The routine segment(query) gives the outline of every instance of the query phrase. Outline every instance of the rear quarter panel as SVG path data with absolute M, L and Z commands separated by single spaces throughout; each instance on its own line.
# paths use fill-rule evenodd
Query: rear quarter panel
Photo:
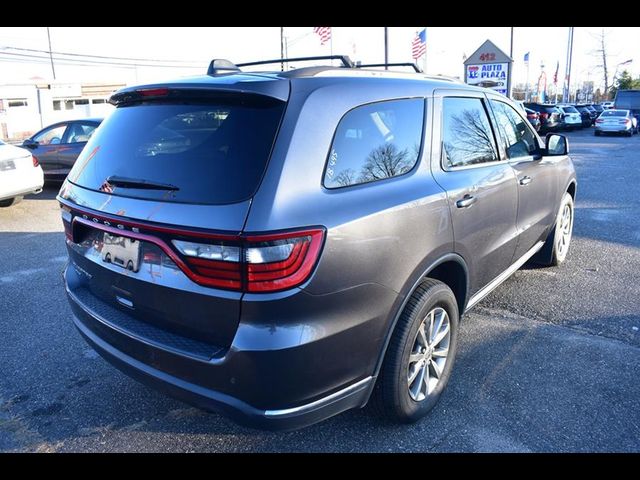
M 445 193 L 433 180 L 429 166 L 431 146 L 431 101 L 427 102 L 422 150 L 417 164 L 411 172 L 396 178 L 334 190 L 325 189 L 322 185 L 323 172 L 335 130 L 342 116 L 354 107 L 371 102 L 399 98 L 428 97 L 430 92 L 423 82 L 402 80 L 402 85 L 390 80 L 363 87 L 362 82 L 342 80 L 337 84 L 306 79 L 302 88 L 293 88 L 286 116 L 268 170 L 251 208 L 245 230 L 250 232 L 316 225 L 327 227 L 327 238 L 316 272 L 303 288 L 310 294 L 322 295 L 370 283 L 378 284 L 401 294 L 406 293 L 407 285 L 412 284 L 418 268 L 451 251 L 453 239 Z

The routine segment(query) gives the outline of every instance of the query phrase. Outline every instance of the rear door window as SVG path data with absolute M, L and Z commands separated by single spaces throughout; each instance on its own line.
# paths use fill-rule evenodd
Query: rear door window
M 266 167 L 286 103 L 266 97 L 257 99 L 239 96 L 198 103 L 167 103 L 151 102 L 118 107 L 92 135 L 68 176 L 70 182 L 86 188 L 121 196 L 184 203 L 209 204 L 224 204 L 244 201 L 255 193 Z
M 491 162 L 499 160 L 495 139 L 483 101 L 479 98 L 463 97 L 449 97 L 443 99 L 443 163 L 445 168 L 462 167 Z

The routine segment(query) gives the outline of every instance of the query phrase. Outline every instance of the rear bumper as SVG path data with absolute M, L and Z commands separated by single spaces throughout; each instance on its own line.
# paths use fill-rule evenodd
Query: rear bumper
M 616 126 L 604 126 L 596 124 L 595 129 L 597 131 L 605 133 L 626 133 L 632 130 L 632 127 Z
M 64 273 L 67 296 L 73 311 L 75 325 L 87 342 L 103 357 L 125 373 L 145 384 L 197 407 L 223 414 L 244 425 L 269 430 L 290 430 L 310 425 L 349 409 L 365 406 L 375 382 L 373 374 L 377 357 L 373 352 L 381 349 L 386 314 L 370 316 L 364 321 L 343 319 L 338 330 L 328 318 L 321 328 L 314 328 L 314 319 L 308 319 L 299 331 L 293 322 L 281 329 L 257 327 L 251 315 L 265 314 L 264 308 L 279 309 L 277 299 L 266 303 L 271 307 L 255 304 L 246 306 L 249 318 L 246 324 L 241 322 L 232 345 L 210 359 L 183 354 L 169 344 L 163 345 L 118 327 L 107 315 L 108 310 L 93 308 L 69 287 L 69 277 L 75 275 L 74 268 L 67 268 Z M 355 300 L 337 295 L 330 299 L 322 298 L 318 301 L 341 305 Z M 367 291 L 366 297 L 392 299 L 378 291 Z M 295 315 L 300 309 L 289 299 L 289 314 Z M 366 292 L 350 292 L 360 295 Z
M 22 171 L 18 172 L 14 175 L 4 175 L 0 176 L 0 200 L 16 197 L 33 193 L 39 193 L 42 189 L 44 182 L 44 177 L 41 167 L 31 168 L 27 171 Z

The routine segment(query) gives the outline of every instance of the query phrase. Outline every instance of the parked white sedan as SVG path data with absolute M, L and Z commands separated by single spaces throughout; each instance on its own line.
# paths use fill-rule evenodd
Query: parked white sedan
M 594 135 L 598 136 L 603 133 L 620 133 L 631 136 L 638 131 L 637 119 L 631 114 L 630 110 L 614 109 L 610 109 L 602 112 L 595 122 L 595 126 Z
M 37 160 L 25 149 L 6 144 L 0 140 L 0 207 L 7 207 L 16 203 L 22 199 L 23 195 L 33 193 L 39 193 L 42 189 L 44 182 L 44 177 L 42 169 Z

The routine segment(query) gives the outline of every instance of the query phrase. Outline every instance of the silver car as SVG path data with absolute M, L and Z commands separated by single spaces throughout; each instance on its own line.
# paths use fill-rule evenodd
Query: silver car
M 594 133 L 597 137 L 602 133 L 621 133 L 630 136 L 637 132 L 637 121 L 629 110 L 613 109 L 603 111 L 596 120 Z

